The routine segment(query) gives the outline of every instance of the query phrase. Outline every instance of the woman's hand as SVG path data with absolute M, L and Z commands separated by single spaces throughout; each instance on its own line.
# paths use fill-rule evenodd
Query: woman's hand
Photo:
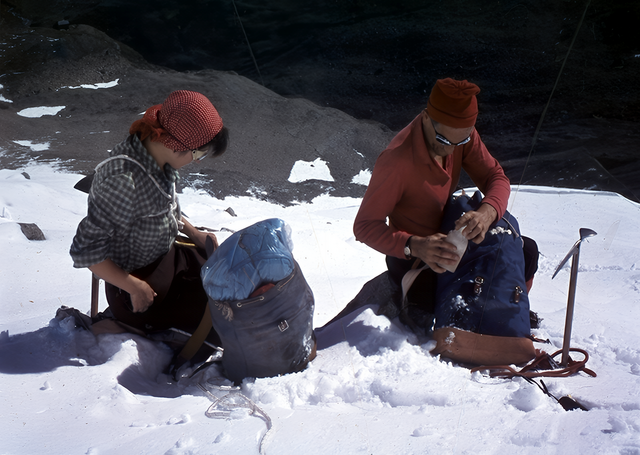
M 154 299 L 157 294 L 151 287 L 149 284 L 144 281 L 130 275 L 133 282 L 131 289 L 133 292 L 129 291 L 133 310 L 134 313 L 141 313 L 147 311 L 150 306 L 154 303 Z
M 148 283 L 126 272 L 119 267 L 110 259 L 107 259 L 99 263 L 89 267 L 94 274 L 109 283 L 129 293 L 131 298 L 133 312 L 144 312 L 153 304 L 155 295 L 157 295 Z
M 213 240 L 214 250 L 218 248 L 218 242 L 216 236 L 212 232 L 201 231 L 194 228 L 194 232 L 189 237 L 194 243 L 198 247 L 206 250 L 206 240 L 208 236 Z
M 184 225 L 181 232 L 188 236 L 193 243 L 199 248 L 206 250 L 206 240 L 208 236 L 212 239 L 214 246 L 214 250 L 218 248 L 219 245 L 216 237 L 214 233 L 199 230 L 194 227 L 190 222 L 183 217 L 182 221 Z

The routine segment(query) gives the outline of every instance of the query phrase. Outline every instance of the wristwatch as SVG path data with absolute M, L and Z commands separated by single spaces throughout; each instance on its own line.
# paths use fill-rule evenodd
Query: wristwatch
M 407 259 L 411 259 L 412 257 L 410 245 L 411 238 L 414 236 L 410 236 L 407 241 L 404 248 L 404 254 L 406 258 Z

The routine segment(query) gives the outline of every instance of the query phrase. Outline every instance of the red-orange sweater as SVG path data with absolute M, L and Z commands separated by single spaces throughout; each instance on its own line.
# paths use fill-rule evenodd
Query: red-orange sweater
M 494 207 L 500 217 L 504 215 L 510 193 L 510 183 L 499 163 L 488 152 L 478 133 L 474 130 L 469 143 L 456 147 L 453 154 L 444 158 L 443 168 L 429 155 L 422 131 L 422 115 L 418 115 L 412 122 L 399 133 L 377 159 L 370 181 L 354 223 L 354 232 L 356 239 L 384 254 L 404 259 L 403 249 L 410 235 L 427 236 L 439 231 L 444 206 L 458 184 L 461 168 L 465 170 L 484 195 L 483 201 Z

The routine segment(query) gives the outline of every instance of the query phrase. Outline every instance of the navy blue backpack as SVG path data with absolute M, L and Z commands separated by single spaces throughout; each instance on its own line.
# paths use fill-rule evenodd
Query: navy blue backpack
M 313 331 L 314 296 L 291 252 L 292 247 L 288 228 L 282 219 L 273 218 L 256 223 L 233 234 L 221 244 L 209 258 L 201 270 L 202 282 L 209 299 L 212 324 L 220 338 L 224 351 L 222 362 L 224 375 L 239 384 L 246 377 L 269 377 L 303 370 L 315 356 L 315 339 Z
M 455 359 L 457 348 L 460 360 L 475 363 L 484 363 L 501 357 L 500 353 L 493 353 L 496 347 L 512 349 L 518 353 L 514 358 L 507 355 L 506 359 L 515 359 L 513 363 L 527 360 L 535 355 L 530 337 L 531 333 L 528 296 L 525 281 L 525 263 L 522 240 L 517 220 L 507 211 L 488 231 L 482 243 L 478 244 L 470 242 L 455 272 L 445 272 L 437 276 L 434 336 L 439 345 L 435 352 Z M 446 233 L 454 229 L 455 221 L 465 212 L 477 210 L 482 202 L 482 195 L 478 190 L 471 198 L 465 194 L 451 199 L 445 209 L 441 232 Z M 500 337 L 492 340 L 493 344 L 486 344 L 491 337 Z M 509 346 L 508 340 L 514 340 L 515 344 Z
M 502 336 L 529 337 L 530 333 L 529 298 L 526 292 L 523 245 L 517 220 L 507 211 L 504 216 L 490 228 L 481 245 L 470 242 L 455 272 L 445 272 L 438 275 L 435 328 L 451 326 L 482 334 Z M 477 192 L 471 198 L 464 194 L 455 198 L 445 210 L 445 216 L 441 229 L 444 233 L 454 229 L 455 221 L 465 212 L 477 210 L 482 202 L 481 192 Z

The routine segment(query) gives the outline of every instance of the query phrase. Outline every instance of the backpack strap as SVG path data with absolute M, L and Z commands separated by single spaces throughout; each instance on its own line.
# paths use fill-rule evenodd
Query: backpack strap
M 506 215 L 501 218 L 501 219 L 505 221 L 509 226 L 511 229 L 513 234 L 516 239 L 521 237 L 521 236 L 518 230 L 509 220 Z M 511 215 L 509 213 L 509 219 Z
M 430 268 L 426 263 L 422 268 L 417 268 L 420 262 L 420 258 L 416 258 L 410 270 L 406 272 L 402 279 L 402 303 L 401 308 L 404 308 L 406 306 L 407 294 L 416 279 L 421 272 Z
M 177 381 L 176 374 L 181 366 L 193 358 L 204 343 L 212 327 L 212 319 L 211 317 L 209 303 L 207 303 L 203 316 L 197 328 L 174 359 L 170 368 L 170 372 Z
M 182 349 L 177 358 L 183 360 L 183 362 L 191 359 L 195 354 L 204 342 L 212 327 L 212 322 L 209 305 L 207 302 L 203 316 L 196 330 Z

